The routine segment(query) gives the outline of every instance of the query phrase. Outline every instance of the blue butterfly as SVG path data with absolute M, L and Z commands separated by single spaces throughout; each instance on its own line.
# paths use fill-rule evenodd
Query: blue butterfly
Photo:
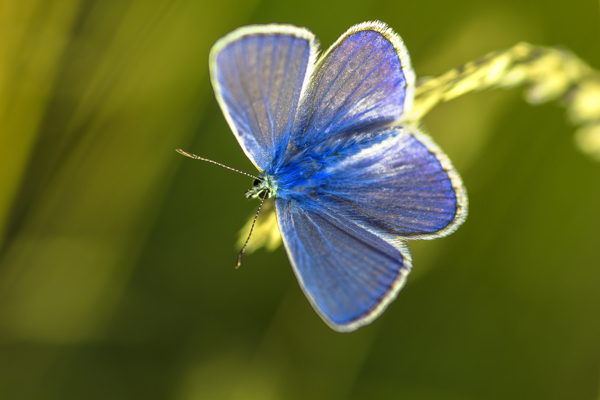
M 412 105 L 415 78 L 408 53 L 400 37 L 382 22 L 372 21 L 353 26 L 322 54 L 318 55 L 318 41 L 310 30 L 289 25 L 259 25 L 239 28 L 217 41 L 210 53 L 210 75 L 217 100 L 230 127 L 246 155 L 261 172 L 246 197 L 274 198 L 278 225 L 288 257 L 301 288 L 315 310 L 332 329 L 342 332 L 352 331 L 375 320 L 394 299 L 404 284 L 413 264 L 405 242 L 411 239 L 432 239 L 452 233 L 467 217 L 467 197 L 462 181 L 448 158 L 432 140 L 413 125 L 402 122 Z

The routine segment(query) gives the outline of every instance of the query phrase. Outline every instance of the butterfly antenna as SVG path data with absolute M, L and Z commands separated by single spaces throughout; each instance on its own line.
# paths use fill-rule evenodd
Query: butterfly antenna
M 254 227 L 257 219 L 262 207 L 264 202 L 267 197 L 268 193 L 269 192 L 265 191 L 258 209 L 255 215 L 248 237 L 245 242 L 238 256 L 237 262 L 235 268 L 237 269 L 241 266 L 241 262 L 242 256 L 249 241 Z
M 177 152 L 181 154 L 190 158 L 205 161 L 222 167 L 239 173 L 255 179 L 261 179 L 255 176 L 238 170 L 212 160 L 204 158 L 194 154 L 185 151 L 181 149 L 176 149 Z

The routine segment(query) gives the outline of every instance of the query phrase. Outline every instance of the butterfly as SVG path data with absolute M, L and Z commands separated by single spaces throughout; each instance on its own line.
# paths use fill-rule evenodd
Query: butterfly
M 316 37 L 306 28 L 275 24 L 240 27 L 217 41 L 210 52 L 210 75 L 217 101 L 242 150 L 259 171 L 252 188 L 246 192 L 247 198 L 274 199 L 278 225 L 285 249 L 300 286 L 312 306 L 328 326 L 339 332 L 353 331 L 374 321 L 398 295 L 412 267 L 412 259 L 406 244 L 410 239 L 434 239 L 451 233 L 466 219 L 467 195 L 461 179 L 448 158 L 432 139 L 407 120 L 412 104 L 415 80 L 408 52 L 400 37 L 381 21 L 370 21 L 353 26 L 321 55 Z

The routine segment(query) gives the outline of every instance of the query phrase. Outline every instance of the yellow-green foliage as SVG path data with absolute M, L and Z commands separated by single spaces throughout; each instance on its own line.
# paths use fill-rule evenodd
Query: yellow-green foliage
M 600 361 L 600 164 L 591 155 L 597 151 L 598 82 L 600 23 L 599 2 L 584 0 L 455 0 L 328 0 L 291 2 L 268 0 L 0 0 L 0 400 L 296 399 L 598 399 Z M 236 232 L 258 205 L 243 198 L 253 180 L 206 163 L 199 163 L 174 153 L 179 147 L 254 174 L 217 107 L 208 78 L 208 51 L 217 38 L 244 24 L 283 22 L 309 27 L 326 47 L 352 24 L 375 19 L 383 20 L 404 38 L 418 77 L 440 77 L 418 82 L 416 118 L 451 158 L 464 179 L 470 199 L 470 217 L 456 234 L 427 244 L 411 243 L 415 268 L 398 299 L 377 322 L 350 335 L 335 334 L 321 322 L 300 291 L 282 249 L 246 255 L 242 268 L 234 270 L 238 248 L 234 248 Z M 265 213 L 256 233 L 275 232 L 273 214 Z M 525 87 L 529 101 L 553 100 L 533 107 L 521 98 Z M 277 248 L 277 237 L 263 235 L 267 248 Z

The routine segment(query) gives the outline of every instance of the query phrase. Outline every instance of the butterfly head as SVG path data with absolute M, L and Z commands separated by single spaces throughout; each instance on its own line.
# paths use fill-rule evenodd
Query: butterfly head
M 253 187 L 247 191 L 246 191 L 245 195 L 248 199 L 262 197 L 263 193 L 267 192 L 267 197 L 270 198 L 276 195 L 276 186 L 271 176 L 269 175 L 262 176 L 262 173 L 261 176 L 253 181 Z

